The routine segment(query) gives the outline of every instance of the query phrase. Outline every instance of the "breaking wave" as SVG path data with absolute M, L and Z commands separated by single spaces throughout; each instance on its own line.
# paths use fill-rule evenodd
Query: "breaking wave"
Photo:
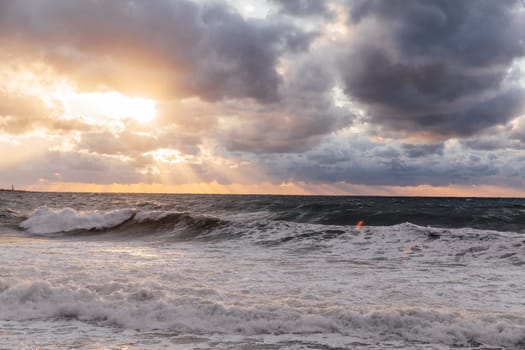
M 106 212 L 100 212 L 96 211 L 88 212 L 78 212 L 72 208 L 52 209 L 45 207 L 40 207 L 31 214 L 30 217 L 20 223 L 20 227 L 26 229 L 29 233 L 36 234 L 45 234 L 69 232 L 76 230 L 101 230 L 115 227 L 130 219 L 134 216 L 134 212 L 129 209 L 118 210 Z
M 226 221 L 214 217 L 203 215 L 192 215 L 188 213 L 172 211 L 142 211 L 130 208 L 108 211 L 77 211 L 71 208 L 53 209 L 46 207 L 40 207 L 18 225 L 30 234 L 43 235 L 93 233 L 116 233 L 130 235 L 152 235 L 160 233 L 179 233 L 179 238 L 191 238 L 225 225 Z

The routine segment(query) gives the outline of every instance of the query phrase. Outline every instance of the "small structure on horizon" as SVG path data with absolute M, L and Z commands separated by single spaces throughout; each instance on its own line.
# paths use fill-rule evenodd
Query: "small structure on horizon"
M 14 185 L 12 184 L 11 192 L 12 191 L 14 191 Z

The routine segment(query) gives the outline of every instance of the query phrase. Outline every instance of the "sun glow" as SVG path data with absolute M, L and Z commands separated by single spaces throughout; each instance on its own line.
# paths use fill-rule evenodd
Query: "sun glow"
M 151 155 L 157 162 L 173 164 L 184 163 L 188 161 L 187 157 L 184 156 L 179 150 L 171 149 L 158 149 L 152 152 L 144 153 L 147 155 Z
M 6 64 L 4 67 L 0 66 L 0 77 L 2 81 L 0 89 L 12 95 L 33 96 L 41 100 L 48 108 L 63 109 L 62 119 L 82 118 L 87 122 L 93 124 L 110 124 L 116 121 L 132 120 L 141 123 L 146 123 L 151 121 L 156 117 L 157 111 L 156 101 L 149 99 L 137 97 L 131 97 L 116 91 L 109 91 L 79 92 L 75 84 L 63 77 L 56 75 L 52 70 L 40 64 L 34 64 L 30 66 L 21 68 L 15 65 Z
M 64 98 L 63 102 L 71 115 L 80 114 L 90 118 L 117 120 L 131 119 L 143 123 L 149 122 L 155 118 L 157 112 L 155 101 L 149 99 L 132 97 L 127 96 L 115 91 L 109 92 L 77 93 Z

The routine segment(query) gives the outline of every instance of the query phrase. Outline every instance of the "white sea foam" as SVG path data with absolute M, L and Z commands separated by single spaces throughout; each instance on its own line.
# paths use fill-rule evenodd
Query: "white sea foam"
M 333 244 L 319 245 L 313 250 L 301 250 L 300 242 L 267 247 L 236 240 L 210 244 L 179 243 L 157 246 L 139 242 L 63 241 L 36 241 L 13 245 L 0 256 L 0 320 L 24 324 L 38 322 L 40 330 L 74 319 L 78 334 L 84 334 L 89 327 L 189 335 L 193 337 L 212 337 L 220 335 L 224 345 L 238 337 L 249 343 L 245 347 L 270 335 L 288 344 L 317 335 L 325 335 L 327 339 L 316 339 L 317 348 L 327 348 L 336 338 L 340 348 L 360 348 L 350 344 L 355 341 L 375 345 L 396 341 L 404 348 L 417 348 L 417 344 L 432 344 L 469 347 L 475 344 L 498 347 L 520 348 L 525 342 L 525 317 L 519 311 L 523 306 L 523 278 L 521 268 L 504 259 L 489 261 L 491 269 L 484 268 L 478 261 L 456 260 L 456 252 L 462 252 L 466 246 L 461 246 L 453 253 L 443 252 L 444 244 L 437 245 L 435 253 L 427 241 L 418 252 L 412 252 L 404 259 L 403 245 L 414 240 L 413 234 L 397 243 L 402 237 L 401 226 L 398 233 L 382 228 L 358 236 L 354 235 L 333 241 Z M 99 334 L 92 342 L 105 343 L 113 335 L 109 332 Z M 142 347 L 146 347 L 148 339 L 142 337 Z
M 31 214 L 29 218 L 20 223 L 20 227 L 25 229 L 29 232 L 35 234 L 44 234 L 73 231 L 78 230 L 104 229 L 114 227 L 129 219 L 134 215 L 134 211 L 130 209 L 124 209 L 105 212 L 94 211 L 82 212 L 78 212 L 72 208 L 53 209 L 46 207 L 40 207 Z
M 147 331 L 160 329 L 177 333 L 202 334 L 219 333 L 253 336 L 262 335 L 331 333 L 367 339 L 383 334 L 406 341 L 455 345 L 483 344 L 505 346 L 516 346 L 525 342 L 525 319 L 522 315 L 488 312 L 481 310 L 441 309 L 379 305 L 365 307 L 310 305 L 288 305 L 269 300 L 265 305 L 234 303 L 221 303 L 209 297 L 210 291 L 203 291 L 198 288 L 181 288 L 178 295 L 167 295 L 159 289 L 160 285 L 146 285 L 132 281 L 86 286 L 55 286 L 48 282 L 22 282 L 8 287 L 2 280 L 3 289 L 0 294 L 0 319 L 22 321 L 30 319 L 66 318 Z

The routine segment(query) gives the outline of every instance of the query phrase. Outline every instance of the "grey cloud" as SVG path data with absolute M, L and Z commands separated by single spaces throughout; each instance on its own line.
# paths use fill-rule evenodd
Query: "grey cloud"
M 461 146 L 444 148 L 442 152 L 434 150 L 422 149 L 427 155 L 415 154 L 402 154 L 395 151 L 400 145 L 395 142 L 388 143 L 352 142 L 345 144 L 332 138 L 331 142 L 326 142 L 312 150 L 307 157 L 300 157 L 292 154 L 267 158 L 264 163 L 264 171 L 277 183 L 285 181 L 297 181 L 309 183 L 323 183 L 344 182 L 356 185 L 387 186 L 415 186 L 424 184 L 434 186 L 487 184 L 509 186 L 521 186 L 525 184 L 522 178 L 511 176 L 522 168 L 515 153 L 507 155 L 491 152 L 470 150 Z M 381 152 L 386 148 L 395 150 L 391 152 Z M 434 146 L 435 150 L 441 148 L 440 144 Z M 412 151 L 419 152 L 413 145 Z
M 330 14 L 330 12 L 327 6 L 327 1 L 313 0 L 270 0 L 279 6 L 281 11 L 284 13 L 296 16 L 326 16 Z
M 414 186 L 421 185 L 440 186 L 457 185 L 468 186 L 472 185 L 521 186 L 525 185 L 524 177 L 514 176 L 525 169 L 520 151 L 502 152 L 498 150 L 485 150 L 473 149 L 464 143 L 453 140 L 444 143 L 422 144 L 403 143 L 403 141 L 373 141 L 360 134 L 352 134 L 345 136 L 341 134 L 333 134 L 324 139 L 321 143 L 302 154 L 292 153 L 284 154 L 244 155 L 246 159 L 257 165 L 259 170 L 275 184 L 286 182 L 317 183 L 334 183 L 339 182 L 356 185 L 377 186 Z
M 524 134 L 522 128 L 522 118 L 512 121 L 517 123 L 513 125 L 509 124 L 502 127 L 490 128 L 484 132 L 462 140 L 462 144 L 473 150 L 484 151 L 499 151 L 518 150 L 525 149 Z
M 472 149 L 478 150 L 491 151 L 504 149 L 509 146 L 508 140 L 502 139 L 499 137 L 491 137 L 489 138 L 476 136 L 478 137 L 471 138 L 464 141 L 464 144 L 468 147 Z
M 411 158 L 415 158 L 424 157 L 435 154 L 442 155 L 443 153 L 444 145 L 442 142 L 437 144 L 403 144 L 403 148 L 407 156 Z
M 373 154 L 375 157 L 384 158 L 397 158 L 401 156 L 401 155 L 400 151 L 395 148 L 391 146 L 388 146 L 384 147 L 378 147 L 374 150 Z
M 328 182 L 346 182 L 354 184 L 380 186 L 384 185 L 405 186 L 424 184 L 428 184 L 440 186 L 447 185 L 457 180 L 451 178 L 450 174 L 442 171 L 438 172 L 434 169 L 431 170 L 419 164 L 411 164 L 396 158 L 372 164 L 364 163 L 358 158 L 347 159 L 347 163 L 341 163 L 328 166 L 323 166 L 313 163 L 299 162 L 283 164 L 278 164 L 284 167 L 281 171 L 287 175 L 287 181 L 319 182 L 323 183 Z M 274 174 L 276 170 L 267 170 Z
M 381 48 L 372 46 L 357 47 L 345 64 L 349 64 L 343 73 L 346 90 L 359 100 L 367 104 L 377 104 L 386 113 L 417 113 L 427 106 L 446 107 L 459 99 L 497 89 L 504 77 L 501 72 L 495 71 L 481 72 L 472 72 L 467 69 L 450 66 L 445 62 L 434 62 L 426 64 L 415 64 L 408 62 L 394 62 L 388 53 Z
M 246 116 L 224 135 L 222 139 L 230 151 L 244 151 L 260 153 L 284 153 L 303 152 L 319 144 L 325 136 L 350 124 L 353 118 L 353 114 L 346 109 L 335 105 L 332 97 L 331 89 L 334 85 L 334 77 L 330 62 L 318 52 L 312 54 L 307 58 L 296 60 L 288 69 L 286 76 L 286 81 L 282 88 L 284 98 L 276 105 L 266 108 L 258 108 L 252 115 L 250 119 L 246 120 Z
M 447 137 L 472 135 L 493 125 L 504 124 L 524 111 L 525 90 L 515 85 L 506 83 L 509 69 L 514 60 L 525 56 L 525 19 L 523 11 L 515 11 L 520 4 L 517 0 L 492 1 L 488 0 L 454 1 L 450 0 L 430 1 L 413 0 L 371 1 L 353 0 L 350 11 L 350 22 L 355 28 L 355 34 L 347 53 L 340 63 L 346 93 L 366 109 L 369 119 L 390 129 L 411 132 L 425 132 Z
M 91 88 L 102 85 L 132 93 L 153 93 L 174 97 L 195 95 L 208 100 L 251 97 L 261 102 L 271 102 L 278 100 L 278 89 L 282 79 L 276 70 L 280 55 L 287 52 L 307 49 L 313 36 L 288 23 L 246 19 L 224 5 L 199 5 L 188 0 L 168 1 L 130 1 L 118 2 L 89 0 L 76 3 L 65 0 L 32 1 L 14 2 L 2 0 L 0 18 L 0 41 L 7 47 L 24 52 L 33 59 L 37 57 L 53 65 L 58 71 L 73 74 L 78 78 L 80 84 Z
M 498 1 L 484 0 L 465 0 L 461 1 L 449 0 L 353 0 L 350 12 L 350 18 L 353 23 L 358 23 L 370 17 L 377 18 L 384 22 L 387 27 L 393 31 L 393 38 L 400 49 L 400 53 L 409 58 L 427 58 L 431 56 L 438 59 L 455 62 L 467 65 L 481 66 L 492 65 L 496 63 L 507 64 L 517 56 L 522 56 L 524 51 L 523 32 L 519 31 L 524 27 L 523 16 L 515 11 L 523 4 L 518 0 L 502 0 Z

